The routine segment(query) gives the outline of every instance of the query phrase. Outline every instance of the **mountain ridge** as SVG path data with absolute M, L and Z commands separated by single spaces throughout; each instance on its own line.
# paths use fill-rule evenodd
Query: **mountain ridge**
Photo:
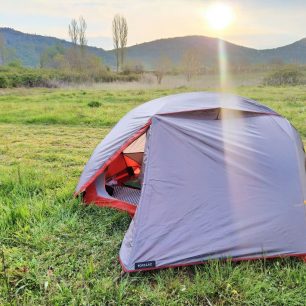
M 187 51 L 191 49 L 200 54 L 200 60 L 202 64 L 208 66 L 217 64 L 218 58 L 218 44 L 220 40 L 217 38 L 198 35 L 185 36 L 159 39 L 130 46 L 126 48 L 127 61 L 135 61 L 143 63 L 147 69 L 152 69 L 159 58 L 165 56 L 171 59 L 174 64 L 179 64 L 183 54 Z M 264 64 L 274 60 L 278 60 L 287 63 L 295 63 L 306 64 L 306 37 L 289 44 L 275 48 L 265 49 L 258 49 L 242 46 L 222 39 L 222 41 L 227 54 L 228 61 L 235 64 L 239 63 Z M 72 43 L 56 37 L 25 33 L 8 27 L 1 27 L 0 32 L 4 38 L 8 48 L 15 49 L 17 58 L 19 58 L 25 66 L 35 67 L 39 66 L 39 62 L 40 54 L 48 47 L 58 45 L 68 48 L 72 46 Z M 115 51 L 91 46 L 87 46 L 87 50 L 102 59 L 105 64 L 111 67 L 115 67 Z

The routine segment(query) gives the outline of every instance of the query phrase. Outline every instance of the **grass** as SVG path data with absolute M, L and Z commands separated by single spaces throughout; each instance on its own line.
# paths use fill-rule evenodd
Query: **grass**
M 235 263 L 214 261 L 204 265 L 132 274 L 120 279 L 121 270 L 118 260 L 118 253 L 122 239 L 130 221 L 128 215 L 113 210 L 94 207 L 85 207 L 72 195 L 83 167 L 95 147 L 124 113 L 142 102 L 168 94 L 191 90 L 183 86 L 179 89 L 119 90 L 81 89 L 24 89 L 4 90 L 0 92 L 0 235 L 1 242 L 0 259 L 0 305 L 62 305 L 66 304 L 81 305 L 105 304 L 110 305 L 196 305 L 304 305 L 306 288 L 306 265 L 298 259 L 288 259 Z M 265 87 L 240 87 L 235 90 L 238 94 L 259 100 L 287 117 L 298 129 L 305 143 L 306 139 L 306 86 L 281 88 Z M 102 105 L 94 108 L 87 105 L 93 101 L 98 101 Z

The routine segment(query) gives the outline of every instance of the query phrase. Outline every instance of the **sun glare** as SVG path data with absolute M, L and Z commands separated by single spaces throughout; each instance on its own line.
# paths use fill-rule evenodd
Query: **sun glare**
M 215 30 L 222 30 L 226 28 L 232 23 L 234 18 L 234 14 L 232 8 L 229 6 L 223 3 L 214 3 L 216 4 L 212 4 L 210 7 L 209 6 L 205 12 L 205 17 L 210 27 Z

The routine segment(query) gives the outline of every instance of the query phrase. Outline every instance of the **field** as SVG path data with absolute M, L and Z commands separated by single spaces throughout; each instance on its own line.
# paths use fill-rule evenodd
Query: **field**
M 84 206 L 72 195 L 83 167 L 95 147 L 122 115 L 140 103 L 168 94 L 193 90 L 184 86 L 171 89 L 132 89 L 120 90 L 116 88 L 40 89 L 8 89 L 0 91 L 0 235 L 1 243 L 0 258 L 1 262 L 0 305 L 72 305 L 222 305 L 305 305 L 306 279 L 306 264 L 296 259 L 289 259 L 236 263 L 214 261 L 205 265 L 132 274 L 120 279 L 121 268 L 118 261 L 118 253 L 121 241 L 130 221 L 126 214 L 112 210 Z M 289 119 L 299 132 L 306 144 L 306 86 L 280 87 L 241 86 L 235 89 L 235 93 L 255 99 L 271 107 Z M 101 107 L 93 108 L 87 104 L 94 101 L 101 102 Z

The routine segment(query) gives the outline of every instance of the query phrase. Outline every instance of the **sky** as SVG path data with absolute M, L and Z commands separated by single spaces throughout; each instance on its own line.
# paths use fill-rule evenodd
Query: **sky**
M 10 27 L 23 32 L 57 37 L 69 40 L 67 28 L 72 18 L 77 18 L 82 15 L 86 19 L 88 27 L 87 32 L 88 44 L 106 49 L 112 49 L 112 35 L 111 30 L 112 20 L 115 14 L 120 14 L 126 17 L 129 29 L 128 40 L 128 45 L 132 45 L 150 41 L 157 39 L 190 35 L 203 35 L 213 37 L 220 37 L 231 42 L 241 45 L 258 49 L 273 48 L 288 44 L 306 37 L 306 0 L 226 0 L 222 1 L 208 0 L 0 0 L 0 27 Z M 222 31 L 213 29 L 206 21 L 205 13 L 212 4 L 221 2 L 231 7 L 234 15 L 232 23 Z

